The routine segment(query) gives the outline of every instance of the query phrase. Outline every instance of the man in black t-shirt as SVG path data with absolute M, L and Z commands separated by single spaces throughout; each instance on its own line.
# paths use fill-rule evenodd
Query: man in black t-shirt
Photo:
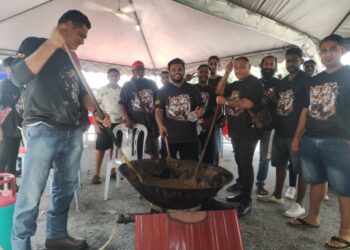
M 155 109 L 154 102 L 156 95 L 158 89 L 154 81 L 144 78 L 144 74 L 145 70 L 143 62 L 139 61 L 135 61 L 132 65 L 132 71 L 133 75 L 131 80 L 125 83 L 121 90 L 120 97 L 120 108 L 125 119 L 126 127 L 132 128 L 135 123 L 143 124 L 148 129 L 148 135 L 146 139 L 146 148 L 142 149 L 141 138 L 138 144 L 138 154 L 140 157 L 140 150 L 144 150 L 146 153 L 151 155 L 151 159 L 159 159 L 159 154 L 158 137 L 159 137 L 157 125 L 155 121 L 155 115 L 154 113 Z
M 214 165 L 217 166 L 219 165 L 220 157 L 222 153 L 222 140 L 223 142 L 222 128 L 225 124 L 226 117 L 224 115 L 224 108 L 222 105 L 221 110 L 221 112 L 220 112 L 215 125 L 214 135 L 215 139 L 215 148 L 214 161 Z M 220 60 L 218 56 L 214 55 L 210 56 L 208 60 L 208 64 L 210 68 L 210 75 L 208 83 L 209 86 L 213 86 L 215 90 L 216 88 L 218 83 L 222 77 L 216 74 L 220 66 Z
M 77 186 L 78 174 L 83 146 L 82 139 L 84 120 L 83 112 L 85 108 L 96 115 L 95 108 L 76 72 L 63 46 L 73 51 L 83 44 L 91 25 L 87 17 L 77 10 L 69 10 L 59 19 L 58 24 L 52 31 L 50 38 L 46 39 L 42 38 L 30 37 L 23 41 L 17 53 L 17 59 L 11 66 L 11 79 L 16 85 L 21 86 L 27 85 L 25 98 L 24 125 L 24 131 L 27 141 L 26 159 L 24 163 L 21 186 L 15 206 L 12 235 L 12 248 L 18 250 L 31 249 L 30 237 L 35 234 L 36 224 L 41 196 L 46 184 L 50 169 L 53 168 L 53 180 L 50 206 L 46 214 L 46 234 L 45 249 L 69 249 L 82 250 L 88 247 L 85 240 L 77 240 L 69 236 L 67 230 L 68 213 L 70 204 Z M 102 122 L 105 127 L 110 127 L 111 121 L 107 113 L 103 121 L 97 116 L 93 117 L 98 121 Z
M 20 145 L 21 135 L 20 131 L 17 127 L 21 127 L 21 118 L 19 114 L 16 109 L 16 105 L 20 98 L 20 91 L 18 87 L 13 84 L 10 80 L 6 79 L 0 82 L 0 112 L 8 109 L 12 110 L 6 115 L 6 117 L 3 122 L 0 120 L 0 173 L 10 173 L 16 176 L 16 163 L 19 149 Z M 9 76 L 10 70 L 9 66 L 12 62 L 13 58 L 9 57 L 3 60 L 3 64 L 4 72 L 5 70 Z
M 319 227 L 320 223 L 320 218 L 319 213 L 321 204 L 326 194 L 326 186 L 327 180 L 334 191 L 338 194 L 338 198 L 340 211 L 340 229 L 337 235 L 325 242 L 326 245 L 335 249 L 340 249 L 349 248 L 350 244 L 350 169 L 349 165 L 350 159 L 350 83 L 350 66 L 342 66 L 341 59 L 345 52 L 343 37 L 333 34 L 323 39 L 320 44 L 320 54 L 322 63 L 326 66 L 326 70 L 312 78 L 311 85 L 308 90 L 307 97 L 304 107 L 300 115 L 298 126 L 293 139 L 292 149 L 297 152 L 300 142 L 301 167 L 306 183 L 310 184 L 310 207 L 307 216 L 303 218 L 298 218 L 290 221 L 290 225 L 296 226 L 307 225 L 310 227 Z M 305 130 L 305 137 L 301 137 Z
M 262 81 L 264 88 L 262 99 L 261 108 L 264 109 L 272 115 L 274 111 L 273 95 L 272 95 L 279 83 L 278 79 L 274 77 L 274 75 L 277 69 L 277 58 L 271 55 L 268 55 L 263 58 L 260 64 L 261 73 L 262 77 L 260 80 Z M 268 194 L 268 191 L 264 188 L 265 182 L 268 172 L 270 162 L 269 153 L 269 145 L 271 134 L 272 127 L 268 130 L 261 132 L 259 148 L 260 147 L 259 153 L 260 152 L 258 172 L 256 177 L 257 195 L 263 196 Z
M 207 64 L 203 64 L 198 67 L 197 72 L 199 82 L 195 85 L 198 89 L 200 93 L 204 107 L 205 111 L 203 115 L 200 119 L 199 122 L 201 130 L 199 137 L 201 148 L 202 151 L 209 133 L 210 128 L 213 118 L 215 110 L 216 105 L 215 100 L 216 97 L 214 88 L 208 85 L 209 71 L 209 67 Z M 213 130 L 209 139 L 207 147 L 206 146 L 203 162 L 211 164 L 215 163 L 214 162 L 214 151 L 215 147 L 214 134 L 214 130 Z
M 229 135 L 231 139 L 234 150 L 235 160 L 238 166 L 239 182 L 241 193 L 234 197 L 228 197 L 227 201 L 234 201 L 239 202 L 238 211 L 240 216 L 245 215 L 251 209 L 251 197 L 254 180 L 254 175 L 252 162 L 255 148 L 259 137 L 259 131 L 254 127 L 248 109 L 255 113 L 260 109 L 263 87 L 260 80 L 250 74 L 250 65 L 249 60 L 245 57 L 240 57 L 227 65 L 225 74 L 219 83 L 216 90 L 216 94 L 221 95 L 217 97 L 217 104 L 225 104 L 228 123 Z M 236 75 L 239 80 L 224 87 L 227 79 L 233 68 Z
M 171 82 L 159 90 L 156 101 L 156 118 L 159 129 L 159 133 L 163 137 L 167 136 L 170 150 L 171 157 L 176 158 L 178 152 L 181 160 L 198 160 L 198 137 L 197 133 L 196 122 L 204 113 L 203 103 L 198 89 L 193 85 L 186 82 L 186 80 L 190 78 L 188 75 L 184 79 L 185 69 L 185 65 L 182 59 L 176 58 L 168 62 L 168 68 L 170 75 Z
M 276 96 L 278 100 L 274 117 L 275 134 L 273 139 L 272 150 L 272 166 L 276 167 L 276 183 L 274 192 L 270 195 L 257 197 L 261 201 L 283 204 L 282 191 L 287 169 L 288 162 L 290 159 L 293 170 L 299 176 L 298 181 L 298 190 L 296 202 L 284 213 L 285 216 L 293 218 L 293 217 L 297 217 L 305 213 L 305 210 L 303 206 L 303 201 L 306 189 L 306 186 L 301 173 L 299 154 L 292 152 L 290 146 L 298 121 L 299 116 L 305 100 L 305 96 L 310 77 L 300 70 L 303 61 L 302 56 L 302 52 L 300 48 L 291 48 L 286 51 L 286 68 L 290 74 L 282 79 L 276 90 Z
M 162 86 L 167 85 L 165 84 L 169 83 L 170 78 L 169 73 L 168 71 L 162 71 L 160 74 L 160 75 Z

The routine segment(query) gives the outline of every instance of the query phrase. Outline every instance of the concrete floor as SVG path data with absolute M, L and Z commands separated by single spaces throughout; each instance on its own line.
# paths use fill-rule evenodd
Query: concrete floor
M 239 220 L 244 245 L 246 250 L 309 250 L 324 249 L 323 242 L 331 236 L 336 234 L 339 223 L 338 204 L 335 194 L 330 190 L 330 201 L 323 203 L 321 210 L 321 227 L 317 229 L 300 229 L 292 228 L 286 225 L 288 219 L 283 216 L 283 211 L 291 205 L 291 201 L 286 201 L 284 205 L 265 204 L 256 200 L 256 194 L 253 195 L 253 207 L 251 212 Z M 119 191 L 114 188 L 115 182 L 111 180 L 109 201 L 103 201 L 102 197 L 104 185 L 91 185 L 90 181 L 92 177 L 95 160 L 93 140 L 88 140 L 82 156 L 82 170 L 83 184 L 80 194 L 80 211 L 76 213 L 75 204 L 71 205 L 69 220 L 69 231 L 72 236 L 87 239 L 91 249 L 99 249 L 108 239 L 114 227 L 115 214 L 125 212 L 149 212 L 149 205 L 147 201 L 138 199 L 137 193 L 127 181 L 123 180 Z M 107 249 L 134 249 L 134 224 L 127 224 L 119 227 L 116 237 Z M 43 243 L 45 239 L 45 214 L 50 198 L 47 192 L 43 195 L 41 204 L 36 235 L 32 239 L 33 249 L 43 249 Z M 231 144 L 224 144 L 224 155 L 221 161 L 221 165 L 233 172 L 237 177 L 237 168 L 234 162 Z M 266 188 L 271 191 L 274 187 L 275 173 L 274 168 L 270 167 Z M 217 194 L 217 199 L 224 201 L 227 194 L 226 187 Z M 254 161 L 255 174 L 258 166 L 258 150 L 256 150 Z M 304 206 L 308 209 L 308 199 L 309 195 L 307 192 Z M 105 159 L 102 172 L 104 175 L 106 161 Z

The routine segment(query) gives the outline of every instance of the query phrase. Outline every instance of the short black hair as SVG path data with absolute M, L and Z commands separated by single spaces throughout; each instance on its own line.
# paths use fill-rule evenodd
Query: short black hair
M 339 45 L 343 47 L 344 45 L 344 40 L 342 36 L 336 34 L 332 34 L 328 36 L 324 38 L 323 38 L 319 44 L 319 46 L 320 48 L 322 44 L 327 41 L 334 41 L 338 43 Z
M 263 57 L 259 66 L 261 67 L 259 68 L 262 68 L 264 61 L 268 58 L 270 58 L 274 60 L 275 62 L 275 67 L 277 70 L 277 57 L 276 57 L 272 55 L 268 55 L 264 57 Z
M 185 70 L 185 64 L 183 60 L 179 58 L 174 58 L 176 59 L 172 59 L 168 64 L 168 70 L 170 70 L 170 66 L 173 64 L 181 64 Z
M 209 69 L 210 71 L 210 68 L 208 64 L 202 64 L 198 66 L 197 70 L 198 70 L 203 67 L 205 67 Z
M 238 60 L 244 61 L 248 63 L 249 63 L 249 59 L 248 58 L 244 56 L 241 56 L 236 58 L 235 57 L 234 61 L 240 61 Z
M 74 24 L 73 25 L 81 26 L 84 25 L 89 29 L 91 28 L 91 24 L 87 16 L 85 15 L 81 12 L 77 10 L 70 10 L 68 11 L 62 15 L 58 21 L 58 24 L 66 23 L 66 22 L 70 21 Z
M 120 77 L 120 73 L 118 69 L 114 68 L 110 68 L 109 70 L 108 68 L 107 74 L 109 75 L 111 73 L 116 72 Z
M 298 56 L 299 58 L 303 58 L 303 54 L 302 50 L 298 47 L 294 47 L 287 49 L 287 50 L 285 54 L 285 56 L 292 54 Z
M 308 64 L 312 64 L 316 65 L 316 62 L 313 60 L 311 59 L 306 61 L 302 64 L 304 65 Z
M 161 72 L 160 75 L 165 74 L 170 74 L 168 73 L 170 72 L 165 70 Z
M 208 62 L 213 59 L 218 61 L 219 63 L 220 61 L 220 60 L 218 56 L 214 55 L 213 55 L 208 58 Z
M 16 59 L 12 57 L 8 57 L 6 58 L 2 61 L 2 65 L 5 67 L 10 67 L 12 63 L 12 62 Z

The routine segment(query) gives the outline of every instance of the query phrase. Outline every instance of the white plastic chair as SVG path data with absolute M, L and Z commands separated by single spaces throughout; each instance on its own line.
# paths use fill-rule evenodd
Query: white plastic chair
M 147 133 L 148 133 L 147 129 L 144 125 L 140 124 L 135 124 L 132 130 L 126 127 L 125 122 L 116 126 L 113 130 L 113 133 L 116 137 L 119 131 L 122 133 L 122 139 L 121 148 L 122 152 L 126 155 L 129 160 L 137 160 L 138 153 L 137 150 L 137 144 L 139 136 L 142 131 L 143 134 L 143 141 L 142 145 L 141 160 L 144 156 L 145 142 L 147 137 Z M 124 162 L 120 157 L 121 153 L 118 153 L 118 158 L 110 160 L 107 164 L 105 184 L 103 199 L 106 200 L 108 199 L 109 185 L 110 181 L 110 177 L 112 169 L 116 169 L 116 190 L 120 187 L 121 176 L 118 170 L 119 166 Z

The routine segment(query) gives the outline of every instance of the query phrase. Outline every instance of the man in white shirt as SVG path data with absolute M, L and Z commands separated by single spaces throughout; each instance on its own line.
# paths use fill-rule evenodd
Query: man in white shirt
M 106 112 L 110 114 L 112 125 L 111 130 L 120 123 L 122 122 L 122 114 L 119 107 L 120 91 L 121 89 L 118 83 L 120 79 L 120 75 L 119 71 L 115 68 L 110 68 L 107 73 L 109 84 L 99 89 L 96 97 L 102 109 Z M 97 134 L 96 147 L 96 158 L 95 173 L 92 179 L 92 184 L 101 184 L 100 176 L 100 172 L 102 163 L 104 156 L 106 150 L 110 149 L 110 159 L 113 155 L 113 142 L 106 130 L 102 129 L 101 125 L 94 123 L 95 130 Z M 112 173 L 112 177 L 115 177 L 115 173 Z

